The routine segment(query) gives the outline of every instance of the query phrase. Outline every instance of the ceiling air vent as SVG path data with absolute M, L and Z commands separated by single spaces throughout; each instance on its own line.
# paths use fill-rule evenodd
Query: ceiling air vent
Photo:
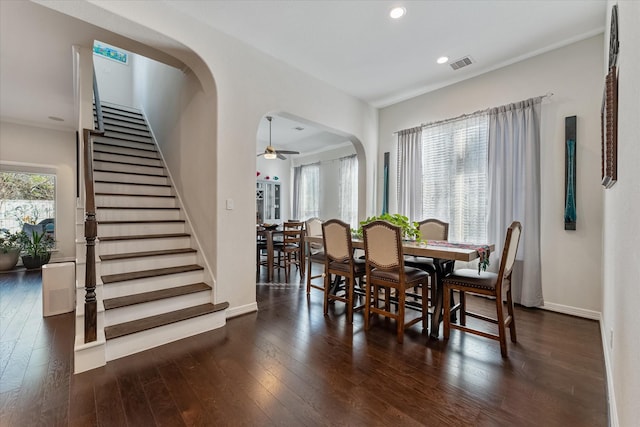
M 450 65 L 453 70 L 457 70 L 472 64 L 473 62 L 471 57 L 470 56 L 466 56 L 462 58 L 451 62 L 450 61 Z

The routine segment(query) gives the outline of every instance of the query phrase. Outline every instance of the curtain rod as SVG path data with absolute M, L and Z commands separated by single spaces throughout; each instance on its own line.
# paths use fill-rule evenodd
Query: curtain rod
M 399 133 L 405 130 L 416 128 L 425 128 L 423 127 L 439 124 L 455 121 L 482 114 L 488 113 L 491 110 L 495 108 L 500 108 L 501 106 L 497 107 L 491 107 L 483 110 L 479 110 L 472 113 L 465 114 L 452 118 L 431 122 L 426 123 L 422 123 L 417 126 L 404 129 L 393 132 L 394 135 Z M 529 99 L 538 99 L 551 98 L 555 93 L 549 92 L 544 95 L 536 97 Z M 514 103 L 506 104 L 504 105 L 509 105 Z M 517 102 L 522 102 L 521 100 Z

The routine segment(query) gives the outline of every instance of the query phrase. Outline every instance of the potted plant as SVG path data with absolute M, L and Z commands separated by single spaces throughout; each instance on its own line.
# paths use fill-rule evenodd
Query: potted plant
M 370 217 L 365 220 L 360 222 L 360 226 L 355 233 L 358 237 L 362 237 L 362 226 L 367 224 L 376 220 L 384 220 L 402 228 L 402 238 L 406 240 L 420 240 L 420 233 L 417 222 L 411 222 L 406 216 L 399 214 L 392 214 L 386 213 L 379 216 Z
M 17 263 L 20 254 L 21 246 L 19 233 L 13 233 L 4 228 L 0 234 L 0 271 L 5 271 L 13 269 Z
M 36 269 L 49 262 L 51 254 L 50 251 L 53 247 L 55 242 L 51 236 L 45 233 L 38 233 L 37 231 L 33 230 L 30 236 L 25 232 L 23 231 L 19 233 L 19 237 L 22 247 L 22 262 L 26 269 Z

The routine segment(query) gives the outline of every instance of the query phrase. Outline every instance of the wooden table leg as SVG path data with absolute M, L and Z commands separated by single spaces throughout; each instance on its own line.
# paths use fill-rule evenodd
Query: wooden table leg
M 435 299 L 434 308 L 431 319 L 431 324 L 430 337 L 436 339 L 439 337 L 439 326 L 443 318 L 443 277 L 453 269 L 454 263 L 453 261 L 438 259 L 434 259 L 434 263 L 436 270 Z

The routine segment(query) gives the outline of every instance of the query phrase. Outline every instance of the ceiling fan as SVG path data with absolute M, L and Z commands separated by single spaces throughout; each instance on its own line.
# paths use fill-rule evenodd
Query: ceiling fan
M 301 154 L 297 151 L 285 150 L 276 150 L 271 144 L 271 128 L 272 116 L 266 116 L 266 118 L 269 122 L 269 145 L 265 149 L 263 153 L 258 154 L 258 157 L 263 155 L 265 159 L 274 159 L 278 158 L 285 161 L 286 157 L 282 154 Z

